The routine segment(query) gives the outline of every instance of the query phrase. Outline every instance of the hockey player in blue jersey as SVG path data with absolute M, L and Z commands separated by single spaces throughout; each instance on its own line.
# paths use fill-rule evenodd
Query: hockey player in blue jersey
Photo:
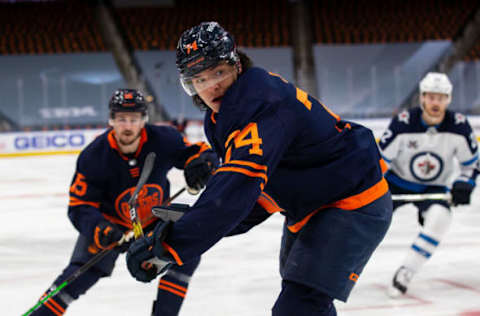
M 432 72 L 426 75 L 419 84 L 420 100 L 420 107 L 399 113 L 392 121 L 379 142 L 384 159 L 389 163 L 389 169 L 385 176 L 388 181 L 393 194 L 445 193 L 450 190 L 451 181 L 456 167 L 462 172 L 454 180 L 451 189 L 451 201 L 452 205 L 469 204 L 471 193 L 475 185 L 476 169 L 478 158 L 477 142 L 473 131 L 464 115 L 447 110 L 452 94 L 452 85 L 445 74 Z M 438 200 L 426 199 L 414 203 L 418 210 L 418 219 L 421 226 L 420 232 L 409 250 L 405 259 L 395 274 L 388 292 L 391 297 L 398 297 L 405 293 L 412 278 L 432 255 L 445 235 L 452 219 L 448 200 Z M 394 201 L 394 210 L 408 201 Z
M 186 264 L 206 251 L 222 238 L 234 232 L 250 218 L 259 203 L 268 201 L 270 213 L 278 211 L 285 216 L 285 220 L 280 259 L 282 290 L 271 311 L 274 316 L 309 315 L 336 315 L 333 299 L 346 301 L 365 265 L 385 234 L 391 221 L 392 203 L 387 183 L 383 177 L 381 157 L 371 131 L 362 126 L 343 120 L 314 98 L 276 74 L 252 66 L 247 56 L 237 51 L 232 36 L 215 22 L 205 22 L 184 32 L 177 45 L 177 64 L 183 86 L 201 108 L 206 110 L 204 122 L 206 135 L 212 147 L 223 160 L 198 200 L 182 218 L 173 224 L 158 224 L 152 235 L 135 241 L 127 252 L 127 265 L 131 274 L 140 281 L 147 282 L 155 277 L 157 268 L 145 269 L 144 262 L 156 257 L 164 262 L 164 267 Z M 255 225 L 255 220 L 251 219 L 248 224 Z M 254 265 L 257 258 L 249 258 Z M 263 217 L 258 215 L 258 223 Z
M 172 127 L 147 125 L 147 108 L 144 98 L 139 91 L 128 89 L 119 89 L 113 94 L 109 103 L 110 115 L 109 123 L 112 128 L 99 136 L 80 153 L 77 162 L 76 169 L 70 189 L 70 197 L 68 215 L 79 234 L 70 262 L 54 282 L 52 287 L 59 285 L 90 259 L 104 249 L 112 248 L 132 227 L 129 214 L 128 201 L 134 190 L 146 157 L 149 152 L 156 152 L 154 168 L 145 185 L 139 193 L 137 210 L 146 232 L 150 231 L 158 221 L 151 217 L 150 209 L 154 206 L 158 206 L 168 199 L 170 194 L 170 185 L 166 175 L 172 167 L 183 169 L 189 187 L 201 190 L 217 163 L 216 154 L 204 143 L 190 145 L 185 143 L 180 133 Z M 128 248 L 125 244 L 115 248 L 104 258 L 46 302 L 30 315 L 63 315 L 69 304 L 84 294 L 101 278 L 111 275 L 117 257 Z M 198 256 L 185 265 L 173 268 L 159 280 L 156 302 L 152 316 L 177 315 L 187 291 L 189 280 L 199 262 Z

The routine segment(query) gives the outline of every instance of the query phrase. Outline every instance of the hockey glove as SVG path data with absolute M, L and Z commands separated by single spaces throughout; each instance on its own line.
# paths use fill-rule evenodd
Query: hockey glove
M 101 249 L 110 249 L 116 246 L 116 243 L 121 240 L 123 236 L 123 232 L 115 225 L 108 221 L 102 219 L 97 225 L 94 230 L 94 234 L 93 238 L 95 246 Z
M 452 203 L 454 206 L 462 204 L 470 204 L 470 196 L 474 188 L 474 187 L 471 183 L 462 181 L 455 181 L 451 190 L 452 199 Z
M 194 159 L 185 166 L 184 170 L 184 174 L 188 187 L 197 191 L 198 191 L 204 188 L 209 179 L 212 174 L 212 171 L 216 169 L 218 165 L 218 159 L 216 155 L 213 151 L 209 150 L 202 153 L 199 157 Z
M 126 257 L 127 267 L 131 275 L 137 280 L 143 282 L 149 282 L 157 277 L 157 275 L 166 271 L 172 263 L 174 259 L 170 260 L 168 252 L 163 247 L 162 243 L 165 238 L 171 222 L 166 222 L 160 221 L 152 232 L 151 232 L 145 237 L 143 237 L 133 242 L 129 248 Z

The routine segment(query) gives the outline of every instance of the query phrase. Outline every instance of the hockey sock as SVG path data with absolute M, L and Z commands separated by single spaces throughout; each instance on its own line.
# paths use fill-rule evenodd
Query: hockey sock
M 36 310 L 30 316 L 59 316 L 64 314 L 69 304 L 73 299 L 66 293 L 59 292 L 56 296 L 52 297 L 46 301 Z M 46 296 L 52 291 L 54 290 L 54 286 L 53 286 L 43 294 L 40 298 L 41 300 Z
M 449 209 L 439 204 L 433 204 L 424 214 L 424 224 L 422 229 L 409 250 L 403 265 L 408 268 L 414 273 L 418 272 L 418 271 L 433 254 L 442 239 L 448 230 L 451 220 L 451 214 Z

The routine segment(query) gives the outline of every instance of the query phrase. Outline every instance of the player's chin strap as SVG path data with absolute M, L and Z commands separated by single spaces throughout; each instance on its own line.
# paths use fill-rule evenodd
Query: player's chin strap
M 424 193 L 420 194 L 396 194 L 392 195 L 392 200 L 395 201 L 399 201 L 412 202 L 428 200 L 442 200 L 446 201 L 450 203 L 452 199 L 452 197 L 450 193 Z

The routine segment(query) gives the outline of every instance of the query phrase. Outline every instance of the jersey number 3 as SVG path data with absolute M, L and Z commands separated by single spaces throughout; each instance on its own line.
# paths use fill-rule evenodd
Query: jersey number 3
M 237 149 L 244 146 L 252 146 L 249 150 L 249 154 L 255 154 L 261 156 L 263 155 L 263 151 L 260 146 L 262 144 L 262 140 L 259 136 L 257 123 L 252 122 L 247 125 L 243 130 L 237 130 L 231 133 L 228 138 L 225 144 L 227 151 L 225 157 L 225 163 L 230 162 L 232 148 L 234 145 Z

